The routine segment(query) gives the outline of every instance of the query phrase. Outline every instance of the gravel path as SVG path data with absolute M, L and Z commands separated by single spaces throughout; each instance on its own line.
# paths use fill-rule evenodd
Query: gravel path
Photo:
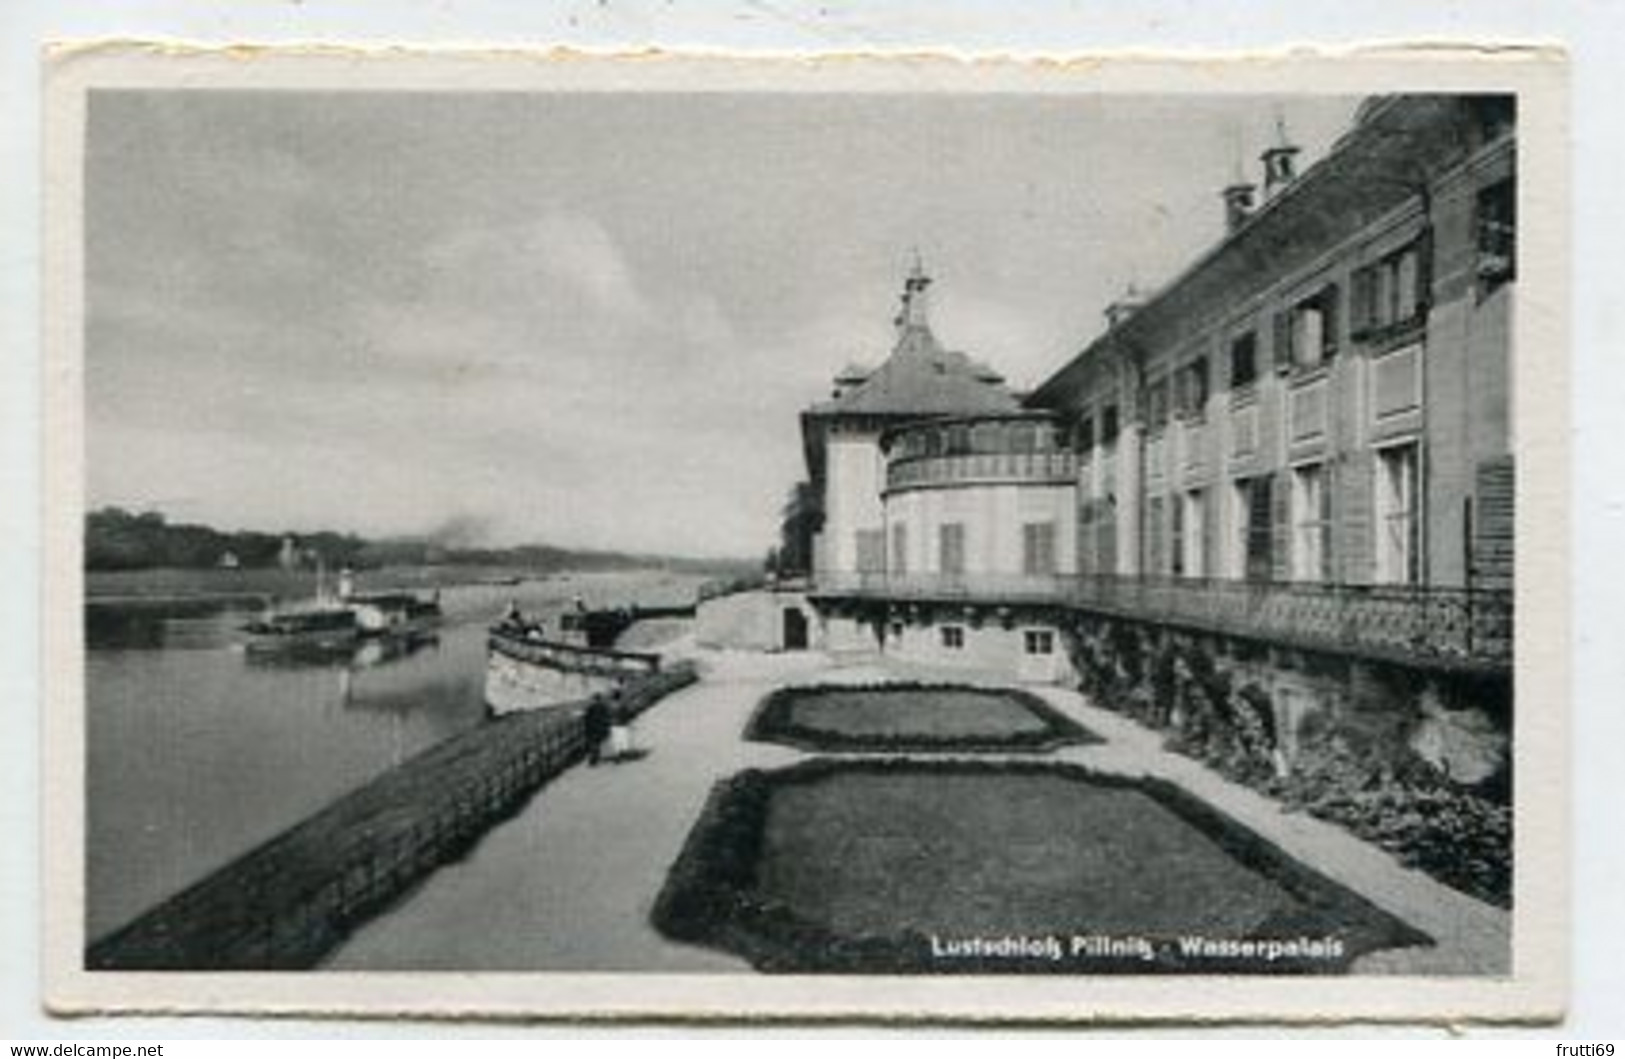
M 465 862 L 442 869 L 400 906 L 361 930 L 324 965 L 332 969 L 740 971 L 746 964 L 721 952 L 668 942 L 648 924 L 652 904 L 713 783 L 745 767 L 780 767 L 806 756 L 790 748 L 742 742 L 741 733 L 760 697 L 785 682 L 863 682 L 893 678 L 979 682 L 975 676 L 871 661 L 836 667 L 823 655 L 693 651 L 708 671 L 702 681 L 659 704 L 637 723 L 637 741 L 650 755 L 628 764 L 573 769 L 542 790 L 518 816 L 489 833 Z M 1160 746 L 1161 737 L 1062 688 L 1032 688 L 1047 701 L 1105 739 L 1100 745 L 1064 748 L 1053 757 L 1107 772 L 1162 777 L 1202 798 L 1305 863 L 1431 935 L 1439 945 L 1371 954 L 1355 965 L 1359 972 L 1406 974 L 1505 973 L 1510 961 L 1510 914 L 1443 886 L 1333 825 L 1293 812 Z
M 825 661 L 819 655 L 764 656 L 708 654 L 711 673 L 698 684 L 672 695 L 638 719 L 636 745 L 651 751 L 646 758 L 621 764 L 574 768 L 542 789 L 516 817 L 488 833 L 464 862 L 443 868 L 400 905 L 360 930 L 323 965 L 328 969 L 737 971 L 749 969 L 741 960 L 712 950 L 671 943 L 648 923 L 651 906 L 714 782 L 745 767 L 789 764 L 800 756 L 791 749 L 743 742 L 739 736 L 758 700 L 780 682 L 811 672 Z

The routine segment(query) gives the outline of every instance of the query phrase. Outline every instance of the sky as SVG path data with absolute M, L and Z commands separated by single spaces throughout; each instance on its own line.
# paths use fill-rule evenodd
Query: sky
M 1018 390 L 1037 386 L 1100 332 L 1103 308 L 1130 283 L 1155 289 L 1222 236 L 1221 188 L 1243 173 L 1251 180 L 1280 119 L 1311 163 L 1348 127 L 1355 98 L 366 92 L 173 90 L 94 92 L 86 141 L 86 389 L 90 504 L 161 510 L 173 520 L 273 531 L 330 528 L 377 536 L 436 534 L 460 544 L 540 543 L 704 556 L 759 556 L 774 542 L 783 498 L 803 472 L 798 417 L 845 364 L 883 361 L 902 280 L 916 248 L 933 278 L 931 317 L 939 340 L 998 367 Z

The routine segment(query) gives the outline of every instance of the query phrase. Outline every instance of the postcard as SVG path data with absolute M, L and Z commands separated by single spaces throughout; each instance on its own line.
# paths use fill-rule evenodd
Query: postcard
M 1379 48 L 1213 56 L 1096 55 L 1048 62 L 927 56 L 723 56 L 81 44 L 47 55 L 46 979 L 50 1011 L 616 1019 L 1522 1021 L 1560 1018 L 1566 998 L 1566 65 L 1554 50 Z

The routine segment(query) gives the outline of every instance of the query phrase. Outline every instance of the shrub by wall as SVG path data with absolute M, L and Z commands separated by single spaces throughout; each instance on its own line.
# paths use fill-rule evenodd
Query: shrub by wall
M 1166 734 L 1165 747 L 1202 761 L 1226 777 L 1337 824 L 1393 853 L 1399 860 L 1484 901 L 1510 907 L 1512 867 L 1511 774 L 1506 735 L 1512 723 L 1509 680 L 1422 673 L 1394 665 L 1325 659 L 1220 637 L 1101 617 L 1082 617 L 1064 636 L 1082 691 L 1095 703 Z M 1301 709 L 1288 709 L 1288 695 L 1298 697 Z

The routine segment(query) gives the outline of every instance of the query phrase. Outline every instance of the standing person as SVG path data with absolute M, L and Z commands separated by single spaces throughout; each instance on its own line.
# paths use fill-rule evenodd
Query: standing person
M 596 695 L 590 700 L 584 716 L 584 724 L 589 766 L 595 766 L 599 763 L 603 743 L 608 736 L 612 725 L 612 719 L 610 709 L 602 696 Z

